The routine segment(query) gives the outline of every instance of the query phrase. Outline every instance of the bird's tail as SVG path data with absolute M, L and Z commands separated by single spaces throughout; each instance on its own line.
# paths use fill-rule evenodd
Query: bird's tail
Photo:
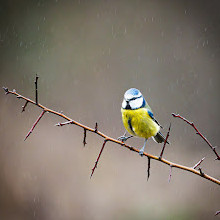
M 166 138 L 165 138 L 161 132 L 159 132 L 153 137 L 151 138 L 153 138 L 155 142 L 160 143 L 164 142 Z M 168 140 L 167 143 L 168 144 L 169 144 Z

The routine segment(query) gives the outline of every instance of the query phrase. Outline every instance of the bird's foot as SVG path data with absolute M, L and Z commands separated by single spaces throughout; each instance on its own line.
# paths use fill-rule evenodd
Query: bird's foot
M 124 135 L 117 138 L 117 139 L 123 142 L 127 141 L 129 138 L 134 137 L 132 136 L 127 136 L 127 137 Z
M 144 150 L 143 152 L 142 148 L 139 152 L 139 154 L 142 158 L 143 156 Z

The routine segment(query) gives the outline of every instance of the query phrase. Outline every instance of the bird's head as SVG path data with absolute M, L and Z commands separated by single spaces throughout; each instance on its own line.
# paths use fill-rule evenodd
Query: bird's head
M 124 97 L 122 104 L 122 108 L 124 109 L 128 109 L 133 110 L 138 109 L 144 107 L 146 103 L 145 100 L 143 96 L 139 90 L 135 88 L 131 88 L 125 92 Z

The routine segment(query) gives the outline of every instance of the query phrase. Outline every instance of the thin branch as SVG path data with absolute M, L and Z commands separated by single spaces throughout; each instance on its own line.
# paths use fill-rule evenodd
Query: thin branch
M 71 119 L 71 118 L 67 116 L 62 113 L 55 111 L 44 106 L 39 103 L 36 105 L 36 103 L 34 101 L 19 94 L 15 91 L 10 91 L 6 88 L 4 89 L 5 93 L 7 90 L 7 94 L 11 94 L 17 96 L 19 96 L 19 98 L 28 101 L 30 103 L 35 105 L 47 112 L 58 116 L 67 120 L 67 122 L 65 123 L 71 124 L 75 124 L 75 125 L 86 129 L 87 131 L 95 133 L 100 136 L 107 140 L 124 147 L 134 152 L 139 153 L 139 150 L 136 148 L 128 145 L 116 139 L 110 137 L 99 131 L 89 127 Z M 217 179 L 206 174 L 202 175 L 201 174 L 198 170 L 196 170 L 191 167 L 189 167 L 172 162 L 167 160 L 163 158 L 159 159 L 159 157 L 145 152 L 142 154 L 147 157 L 149 157 L 154 160 L 156 160 L 173 167 L 190 172 L 194 174 L 204 178 L 210 181 L 219 185 L 220 185 L 220 180 Z
M 162 158 L 165 147 L 167 143 L 168 138 L 170 133 L 171 123 L 170 124 L 167 134 L 166 139 L 165 139 L 163 147 L 160 155 L 159 158 L 160 160 Z
M 38 118 L 35 122 L 30 130 L 26 136 L 24 140 L 25 141 L 33 131 L 36 126 L 45 113 L 47 111 L 43 110 L 41 114 L 40 114 Z
M 212 145 L 204 135 L 203 136 L 201 132 L 199 132 L 199 131 L 196 127 L 193 122 L 188 121 L 187 119 L 183 117 L 178 114 L 176 114 L 172 113 L 172 116 L 178 118 L 182 119 L 184 121 L 190 125 L 195 129 L 197 135 L 198 134 L 201 138 L 202 136 L 202 138 L 209 146 L 215 154 L 217 156 L 216 160 L 220 160 L 220 156 L 218 154 L 216 150 L 216 147 L 213 147 Z
M 91 179 L 94 172 L 97 167 L 99 160 L 104 148 L 106 143 L 108 140 L 109 139 L 105 139 L 102 146 L 101 150 L 98 156 L 94 166 L 91 173 L 90 177 Z
M 147 176 L 147 180 L 149 180 L 150 174 L 150 165 L 151 159 L 152 158 L 148 157 L 148 163 Z
M 38 79 L 39 77 L 36 73 L 35 84 L 35 103 L 38 104 Z
M 84 133 L 83 144 L 85 148 L 86 143 L 87 145 L 86 138 L 86 129 L 84 127 Z
M 202 163 L 205 158 L 206 157 L 203 158 L 197 163 L 193 166 L 193 169 L 195 169 Z
M 24 112 L 26 107 L 28 103 L 28 101 L 26 101 L 24 105 L 22 107 L 22 112 Z

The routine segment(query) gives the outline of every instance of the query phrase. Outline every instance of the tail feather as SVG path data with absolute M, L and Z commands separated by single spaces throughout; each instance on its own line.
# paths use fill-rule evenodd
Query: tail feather
M 166 138 L 164 136 L 161 132 L 159 132 L 153 137 L 151 138 L 153 138 L 155 142 L 160 143 L 164 142 Z M 167 143 L 168 144 L 169 144 L 168 140 Z

